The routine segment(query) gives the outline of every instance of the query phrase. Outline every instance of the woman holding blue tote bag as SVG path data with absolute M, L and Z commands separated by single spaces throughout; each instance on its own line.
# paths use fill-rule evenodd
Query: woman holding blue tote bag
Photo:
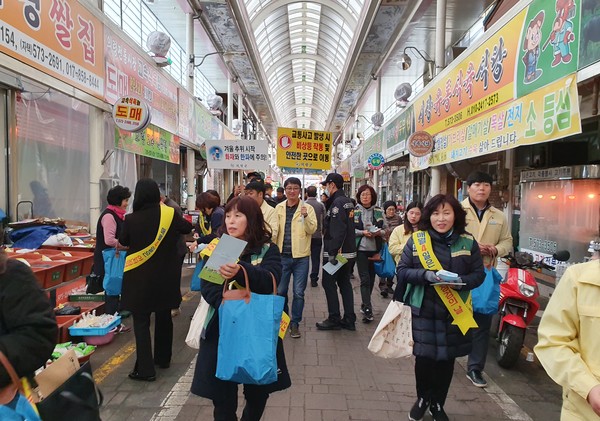
M 282 270 L 280 254 L 276 245 L 271 242 L 270 232 L 266 229 L 263 216 L 255 200 L 245 195 L 230 200 L 225 209 L 225 223 L 219 231 L 244 240 L 248 243 L 237 264 L 221 265 L 220 274 L 231 283 L 235 282 L 245 288 L 246 284 L 243 268 L 247 273 L 249 281 L 249 288 L 252 293 L 265 295 L 273 294 L 273 278 L 276 284 L 280 282 Z M 212 400 L 214 407 L 214 419 L 221 421 L 237 420 L 236 413 L 238 402 L 238 382 L 217 379 L 217 364 L 220 333 L 219 312 L 223 297 L 223 286 L 208 282 L 203 282 L 201 295 L 216 311 L 206 326 L 205 335 L 201 340 L 191 391 L 195 394 Z M 291 383 L 286 364 L 282 341 L 278 337 L 276 350 L 277 370 L 276 382 L 264 385 L 244 384 L 244 394 L 246 402 L 241 421 L 260 421 L 270 393 L 290 387 Z M 246 349 L 238 349 L 228 358 L 236 358 L 236 353 L 241 361 L 245 357 Z

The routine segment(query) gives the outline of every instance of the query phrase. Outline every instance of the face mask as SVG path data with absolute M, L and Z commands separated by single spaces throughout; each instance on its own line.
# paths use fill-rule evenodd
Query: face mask
M 328 188 L 327 187 L 324 189 L 324 193 L 328 198 L 330 195 L 330 193 Z

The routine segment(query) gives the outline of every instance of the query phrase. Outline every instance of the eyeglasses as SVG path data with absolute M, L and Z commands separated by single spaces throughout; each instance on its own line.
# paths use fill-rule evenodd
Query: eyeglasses
M 286 187 L 285 190 L 288 191 L 299 191 L 300 189 L 300 187 Z

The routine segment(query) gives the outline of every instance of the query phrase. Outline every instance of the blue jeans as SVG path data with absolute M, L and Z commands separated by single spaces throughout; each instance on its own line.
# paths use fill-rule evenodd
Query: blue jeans
M 302 319 L 302 315 L 304 306 L 304 295 L 307 285 L 309 266 L 309 256 L 298 258 L 281 255 L 282 269 L 282 276 L 281 281 L 278 286 L 278 295 L 285 297 L 285 302 L 284 311 L 289 314 L 288 309 L 288 292 L 290 280 L 293 273 L 293 294 L 291 318 L 291 324 L 298 325 Z

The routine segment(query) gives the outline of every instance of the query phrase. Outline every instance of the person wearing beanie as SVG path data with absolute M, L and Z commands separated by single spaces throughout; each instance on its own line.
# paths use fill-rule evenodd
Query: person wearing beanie
M 489 174 L 479 171 L 474 171 L 466 179 L 468 196 L 461 204 L 466 213 L 466 230 L 473 235 L 479 246 L 486 271 L 496 266 L 498 257 L 502 257 L 510 253 L 513 249 L 513 241 L 506 218 L 503 212 L 490 204 L 489 199 L 492 189 L 493 179 Z M 487 383 L 482 375 L 486 360 L 490 327 L 492 318 L 496 311 L 489 314 L 483 312 L 482 306 L 484 302 L 498 302 L 499 286 L 491 289 L 496 297 L 484 297 L 473 291 L 473 304 L 474 318 L 478 326 L 473 332 L 473 347 L 468 359 L 467 376 L 476 387 L 486 387 Z M 487 276 L 484 282 L 495 282 L 492 276 Z

